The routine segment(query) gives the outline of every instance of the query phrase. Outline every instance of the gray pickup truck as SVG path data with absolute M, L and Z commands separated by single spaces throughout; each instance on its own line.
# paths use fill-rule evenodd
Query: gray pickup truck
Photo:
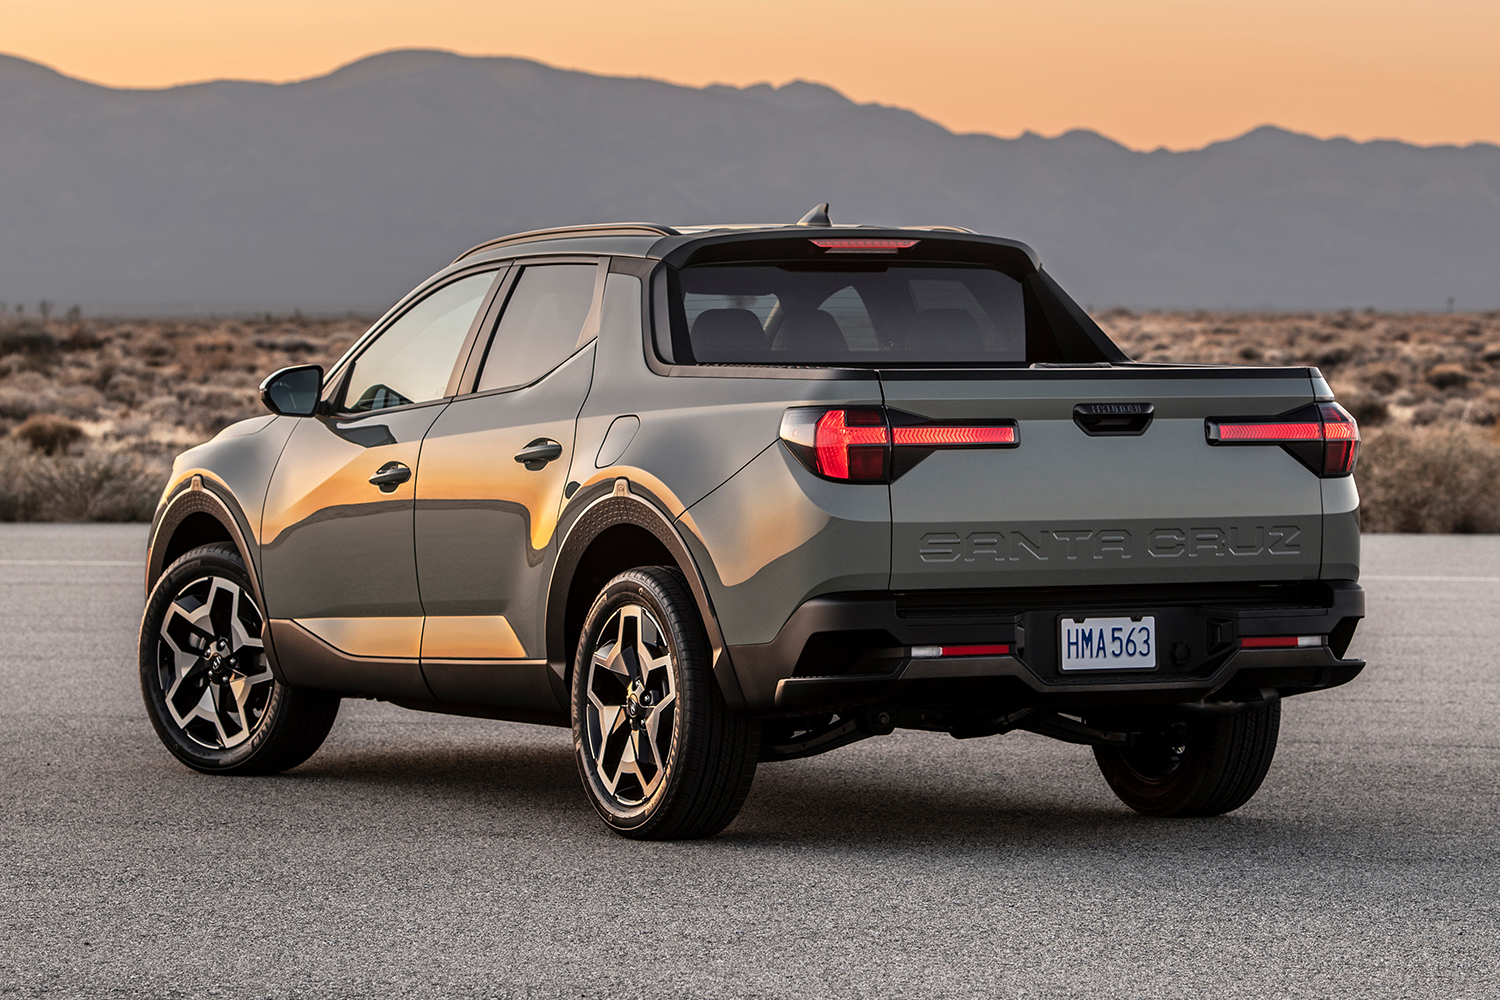
M 759 763 L 805 757 L 905 727 L 974 738 L 1022 730 L 1092 747 L 1105 780 L 1126 805 L 1153 816 L 1213 815 L 1240 807 L 1258 790 L 1275 752 L 1282 698 L 1347 683 L 1364 665 L 1344 656 L 1362 612 L 1355 466 L 1360 432 L 1316 369 L 1132 363 L 1019 243 L 957 229 L 832 226 L 822 206 L 796 225 L 683 227 L 614 225 L 523 233 L 474 247 L 401 300 L 331 368 L 284 368 L 261 386 L 270 414 L 236 424 L 177 460 L 150 534 L 140 665 L 145 704 L 164 745 L 186 765 L 207 773 L 270 773 L 301 764 L 324 741 L 343 696 L 374 697 L 412 709 L 571 727 L 583 787 L 604 822 L 628 837 L 710 836 L 736 816 Z

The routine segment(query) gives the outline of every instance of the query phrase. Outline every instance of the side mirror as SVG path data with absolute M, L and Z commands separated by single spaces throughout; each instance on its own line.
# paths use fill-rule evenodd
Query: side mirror
M 312 416 L 317 410 L 323 379 L 323 369 L 317 365 L 304 365 L 284 368 L 267 377 L 259 387 L 261 401 L 272 413 L 290 416 Z

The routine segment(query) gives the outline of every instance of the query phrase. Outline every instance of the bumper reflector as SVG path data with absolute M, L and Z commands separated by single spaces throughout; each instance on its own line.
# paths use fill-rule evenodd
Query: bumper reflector
M 1011 650 L 1010 644 L 993 644 L 995 645 L 931 646 L 911 646 L 911 657 L 916 658 L 934 658 L 964 656 L 989 656 L 1008 655 Z
M 1242 637 L 1240 641 L 1241 648 L 1294 648 L 1317 647 L 1326 645 L 1326 636 L 1319 635 L 1311 636 Z

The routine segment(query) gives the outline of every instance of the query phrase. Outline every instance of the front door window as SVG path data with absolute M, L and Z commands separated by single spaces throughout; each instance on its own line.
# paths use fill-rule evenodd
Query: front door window
M 462 278 L 440 288 L 411 308 L 377 338 L 355 361 L 343 408 L 349 412 L 363 412 L 435 400 L 444 397 L 456 359 L 494 278 L 494 272 L 485 272 Z

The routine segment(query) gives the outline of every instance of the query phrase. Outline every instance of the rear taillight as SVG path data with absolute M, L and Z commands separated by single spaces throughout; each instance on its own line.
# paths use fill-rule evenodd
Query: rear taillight
M 1210 445 L 1279 445 L 1319 476 L 1332 478 L 1353 473 L 1358 457 L 1360 433 L 1354 418 L 1339 404 L 1330 402 L 1310 405 L 1274 418 L 1249 420 L 1230 418 L 1206 421 L 1206 435 Z
M 1360 443 L 1360 432 L 1356 421 L 1343 407 L 1336 403 L 1319 404 L 1322 420 L 1324 447 L 1324 476 L 1348 475 L 1353 472 L 1357 462 Z
M 877 407 L 832 409 L 799 407 L 788 410 L 783 418 L 780 436 L 792 453 L 812 472 L 829 480 L 863 483 L 883 483 L 899 477 L 937 449 L 1014 447 L 1020 442 L 1015 422 L 935 423 L 907 413 Z
M 816 472 L 832 479 L 859 481 L 884 481 L 889 455 L 889 431 L 884 413 L 879 410 L 828 410 L 817 421 L 815 427 Z

